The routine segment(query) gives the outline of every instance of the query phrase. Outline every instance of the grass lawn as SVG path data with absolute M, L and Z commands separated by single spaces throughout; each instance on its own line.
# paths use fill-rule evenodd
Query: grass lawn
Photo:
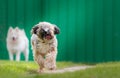
M 36 72 L 38 68 L 38 65 L 34 62 L 16 62 L 4 61 L 0 61 L 0 78 L 120 78 L 120 62 L 119 62 L 103 63 L 94 65 L 92 66 L 96 66 L 94 68 L 90 68 L 83 70 L 81 70 L 73 72 L 60 73 L 54 74 L 39 74 Z M 57 62 L 57 66 L 59 70 L 60 69 L 67 67 L 75 66 L 79 65 L 83 65 L 83 64 L 68 62 Z

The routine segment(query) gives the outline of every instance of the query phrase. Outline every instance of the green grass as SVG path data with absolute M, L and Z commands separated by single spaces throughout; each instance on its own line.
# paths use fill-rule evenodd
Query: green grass
M 38 66 L 34 61 L 30 62 L 25 62 L 23 61 L 19 62 L 11 61 L 13 62 L 9 61 L 5 61 L 1 60 L 0 63 L 0 78 L 21 78 L 22 75 L 22 78 L 25 77 L 26 78 L 30 77 L 28 78 L 33 77 L 31 78 L 38 76 L 38 75 L 42 76 L 44 74 L 41 75 L 37 73 L 37 71 L 39 67 Z M 74 66 L 81 65 L 81 64 L 69 62 L 57 62 L 57 66 L 58 68 L 56 69 L 62 69 L 62 68 Z
M 85 70 L 83 70 L 72 72 L 61 73 L 60 75 L 60 73 L 56 74 L 39 74 L 36 72 L 38 68 L 38 65 L 34 62 L 16 62 L 4 61 L 0 61 L 0 78 L 120 78 L 120 62 L 119 62 L 103 63 L 94 65 L 92 65 L 96 67 L 92 68 L 89 68 Z M 79 63 L 65 62 L 57 62 L 57 66 L 59 70 L 60 69 L 67 67 L 75 66 L 80 65 L 84 65 Z

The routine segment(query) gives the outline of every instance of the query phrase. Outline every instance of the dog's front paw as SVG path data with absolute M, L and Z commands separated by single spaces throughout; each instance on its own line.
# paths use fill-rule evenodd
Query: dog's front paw
M 39 70 L 36 72 L 40 73 L 44 73 L 44 70 L 37 69 Z
M 56 64 L 51 62 L 52 63 L 47 63 L 45 64 L 45 68 L 47 68 L 49 70 L 55 70 L 56 68 Z
M 56 70 L 56 67 L 52 67 L 54 68 L 49 68 L 49 70 Z
M 40 73 L 44 73 L 44 72 L 43 68 L 39 68 L 37 72 Z

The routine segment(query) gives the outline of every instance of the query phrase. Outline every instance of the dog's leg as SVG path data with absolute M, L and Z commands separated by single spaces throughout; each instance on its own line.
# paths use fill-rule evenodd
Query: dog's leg
M 20 52 L 17 52 L 16 55 L 16 61 L 20 61 Z
M 9 57 L 10 61 L 13 61 L 13 53 L 11 52 L 9 52 Z
M 38 52 L 36 52 L 35 55 L 34 60 L 38 63 L 39 67 L 38 72 L 41 73 L 43 72 L 44 64 L 44 59 L 42 55 L 38 54 Z
M 29 57 L 29 49 L 28 48 L 24 51 L 25 61 L 28 61 Z

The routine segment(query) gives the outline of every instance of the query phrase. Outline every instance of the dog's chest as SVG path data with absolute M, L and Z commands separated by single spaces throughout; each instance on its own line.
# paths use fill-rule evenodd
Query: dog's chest
M 46 53 L 50 51 L 51 47 L 51 45 L 49 44 L 42 43 L 38 41 L 36 41 L 36 47 L 37 51 L 39 51 L 41 53 Z

